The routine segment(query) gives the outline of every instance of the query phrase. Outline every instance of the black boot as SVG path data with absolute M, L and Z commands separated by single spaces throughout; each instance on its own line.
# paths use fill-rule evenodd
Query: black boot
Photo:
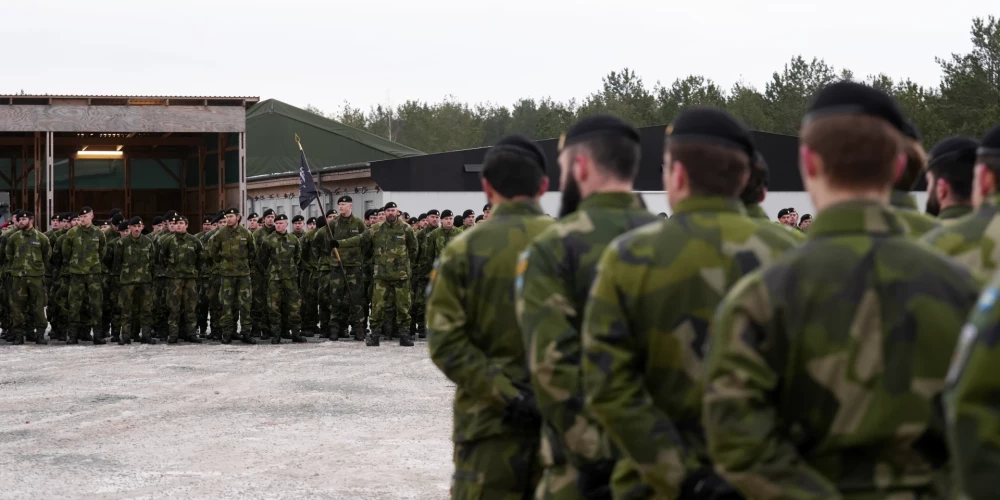
M 381 333 L 377 330 L 373 329 L 371 333 L 367 335 L 365 341 L 367 346 L 380 346 L 380 339 Z
M 190 343 L 198 344 L 202 344 L 203 340 L 198 336 L 193 334 L 189 335 L 186 340 Z
M 198 335 L 202 338 L 208 337 L 207 336 L 207 326 L 201 326 L 199 327 L 200 335 Z
M 16 345 L 23 345 L 24 343 L 25 337 L 23 333 L 21 332 L 15 332 L 13 335 L 13 344 Z
M 308 341 L 303 336 L 300 332 L 293 331 L 291 334 L 291 339 L 293 343 L 307 343 Z
M 280 334 L 276 334 L 271 336 L 270 340 L 271 344 L 280 344 L 281 342 L 282 335 Z
M 38 345 L 47 345 L 48 343 L 45 336 L 45 328 L 43 327 L 35 330 L 35 343 Z
M 170 344 L 176 344 L 178 343 L 178 339 L 176 336 L 170 335 L 169 337 L 168 335 L 167 343 Z
M 69 345 L 78 345 L 79 341 L 77 337 L 78 330 L 76 328 L 70 327 L 67 332 L 66 337 L 67 335 L 66 344 Z
M 94 345 L 102 345 L 107 344 L 107 342 L 103 337 L 101 332 L 95 331 L 92 339 Z
M 407 333 L 405 333 L 400 335 L 399 341 L 399 345 L 402 346 L 413 346 L 414 344 L 411 335 Z
M 365 340 L 366 333 L 366 329 L 360 327 L 352 328 L 353 337 L 355 341 L 361 341 Z
M 258 343 L 257 340 L 250 335 L 248 334 L 243 334 L 242 337 L 242 343 L 246 344 L 255 345 Z
M 292 339 L 292 336 L 290 332 L 286 330 L 281 333 L 280 337 L 283 339 L 289 340 Z
M 426 328 L 422 327 L 418 329 L 418 335 L 417 335 L 419 339 L 426 339 L 427 335 L 426 332 Z

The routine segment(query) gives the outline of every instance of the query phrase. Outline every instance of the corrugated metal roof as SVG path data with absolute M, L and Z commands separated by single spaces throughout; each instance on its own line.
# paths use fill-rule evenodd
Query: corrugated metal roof
M 235 99 L 258 100 L 261 98 L 255 96 L 166 96 L 162 95 L 158 96 L 142 95 L 103 95 L 81 94 L 77 95 L 69 94 L 0 94 L 0 98 L 71 98 L 75 99 L 92 98 L 119 98 L 142 99 Z

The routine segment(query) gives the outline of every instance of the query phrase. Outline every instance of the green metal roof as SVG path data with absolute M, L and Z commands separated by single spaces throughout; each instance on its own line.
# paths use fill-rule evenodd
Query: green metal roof
M 257 104 L 247 111 L 247 177 L 297 171 L 299 167 L 299 151 L 294 139 L 295 134 L 299 134 L 311 168 L 315 170 L 330 166 L 423 155 L 422 152 L 369 133 L 345 125 L 274 99 L 268 99 Z

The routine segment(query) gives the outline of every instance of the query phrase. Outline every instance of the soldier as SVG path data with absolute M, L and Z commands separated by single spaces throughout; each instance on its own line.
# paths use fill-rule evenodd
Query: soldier
M 363 277 L 365 284 L 365 291 L 363 311 L 363 324 L 366 325 L 366 339 L 369 332 L 367 325 L 369 325 L 369 319 L 372 303 L 374 280 L 372 276 L 374 271 L 374 260 L 370 250 L 366 251 L 363 247 L 362 251 L 363 261 Z M 366 226 L 369 228 L 377 223 L 378 211 L 374 209 L 370 209 L 367 213 L 366 218 Z
M 888 205 L 896 170 L 906 161 L 903 131 L 906 121 L 895 100 L 879 90 L 852 82 L 838 82 L 819 91 L 808 108 L 801 131 L 800 168 L 817 213 L 806 245 L 742 280 L 720 304 L 710 331 L 711 349 L 706 369 L 703 418 L 709 453 L 718 472 L 748 498 L 946 498 L 948 462 L 940 400 L 948 363 L 964 317 L 975 301 L 976 287 L 968 272 L 910 238 L 899 214 Z
M 290 234 L 298 239 L 304 235 L 305 219 L 303 215 L 297 215 L 292 218 L 292 226 L 293 230 Z
M 220 301 L 221 287 L 223 279 L 220 275 L 216 255 L 209 251 L 209 243 L 214 236 L 227 226 L 224 210 L 219 210 L 213 218 L 213 229 L 207 234 L 203 243 L 206 249 L 205 261 L 208 272 L 209 320 L 210 340 L 222 340 L 222 329 L 221 325 L 222 305 Z M 252 233 L 241 224 L 242 218 L 238 213 L 236 224 L 247 232 L 249 241 L 252 241 Z
M 755 219 L 764 220 L 770 220 L 761 204 L 766 197 L 769 181 L 769 173 L 766 161 L 761 153 L 757 151 L 754 161 L 751 165 L 750 171 L 746 186 L 741 192 L 740 197 L 750 217 Z
M 616 496 L 640 498 L 728 498 L 732 490 L 711 471 L 700 423 L 700 383 L 707 331 L 715 307 L 738 279 L 796 246 L 797 240 L 776 224 L 750 218 L 739 196 L 747 180 L 756 153 L 751 134 L 742 123 L 724 111 L 711 108 L 695 108 L 682 112 L 666 130 L 662 178 L 673 217 L 629 232 L 611 241 L 598 261 L 597 276 L 589 296 L 582 323 L 583 347 L 582 370 L 587 406 L 623 454 L 614 471 L 613 490 Z
M 518 317 L 524 337 L 532 383 L 544 422 L 542 429 L 542 460 L 545 472 L 536 498 L 583 499 L 599 494 L 610 499 L 609 483 L 617 455 L 594 418 L 584 408 L 584 392 L 580 377 L 581 343 L 580 325 L 587 296 L 596 275 L 597 259 L 612 239 L 630 230 L 656 221 L 657 217 L 647 210 L 639 196 L 631 191 L 639 166 L 641 152 L 639 131 L 619 119 L 604 114 L 583 119 L 571 127 L 561 140 L 558 160 L 561 174 L 562 203 L 559 220 L 539 235 L 521 255 L 517 285 Z
M 266 303 L 268 290 L 268 281 L 266 269 L 261 269 L 259 260 L 253 264 L 252 277 L 253 297 L 251 314 L 257 313 L 253 318 L 252 323 L 261 338 L 267 338 L 271 330 L 269 323 L 270 309 Z M 261 251 L 261 241 L 274 232 L 274 224 L 275 214 L 272 209 L 266 209 L 260 219 L 263 226 L 253 233 L 255 246 L 259 256 Z
M 951 137 L 941 141 L 931 149 L 926 176 L 928 189 L 927 212 L 938 217 L 943 225 L 950 225 L 960 218 L 972 213 L 971 194 L 978 141 L 965 137 Z
M 102 322 L 102 337 L 118 337 L 118 332 L 113 330 L 113 320 L 118 303 L 117 296 L 117 280 L 113 275 L 111 268 L 113 263 L 115 244 L 120 236 L 117 226 L 123 221 L 123 217 L 119 211 L 108 214 L 111 218 L 101 225 L 106 239 L 105 252 L 102 260 L 103 278 L 103 296 L 107 299 L 103 301 Z
M 71 221 L 73 214 L 69 212 L 60 213 L 58 229 L 50 236 L 51 255 L 50 262 L 52 270 L 52 285 L 48 297 L 48 315 L 50 319 L 52 330 L 49 335 L 50 339 L 63 341 L 67 340 L 68 324 L 68 313 L 66 308 L 68 300 L 67 294 L 68 290 L 68 275 L 63 272 L 63 260 L 61 252 L 61 240 L 71 227 Z
M 341 263 L 337 263 L 335 256 L 332 264 L 329 292 L 323 296 L 323 300 L 331 302 L 331 340 L 348 337 L 349 326 L 356 340 L 364 339 L 363 315 L 365 283 L 362 267 L 364 263 L 362 248 L 356 247 L 349 248 L 345 247 L 340 252 Z M 334 239 L 343 240 L 359 236 L 366 231 L 364 223 L 360 218 L 353 216 L 353 199 L 346 195 L 338 198 L 338 213 L 332 226 Z M 321 251 L 327 255 L 332 254 L 332 247 L 324 246 Z M 342 263 L 343 270 L 339 269 Z
M 906 157 L 905 167 L 901 172 L 894 185 L 890 204 L 896 209 L 912 238 L 919 238 L 941 225 L 934 218 L 919 212 L 916 200 L 910 193 L 917 183 L 921 174 L 925 171 L 927 164 L 926 154 L 920 141 L 920 134 L 912 124 L 907 122 L 904 132 L 904 150 Z
M 475 224 L 475 213 L 472 209 L 467 209 L 463 214 L 463 230 L 467 229 L 471 229 Z
M 413 346 L 409 333 L 409 318 L 410 298 L 408 282 L 411 276 L 411 262 L 415 263 L 418 250 L 416 240 L 411 229 L 399 220 L 399 211 L 395 202 L 389 202 L 385 207 L 386 221 L 373 226 L 360 235 L 335 242 L 333 246 L 347 249 L 361 246 L 363 251 L 367 250 L 372 252 L 374 261 L 373 284 L 373 308 L 371 316 L 372 330 L 366 339 L 366 346 L 378 346 L 386 323 L 395 326 L 400 335 L 400 346 Z M 395 308 L 395 323 L 391 317 L 386 318 L 386 310 L 390 302 Z
M 315 218 L 310 218 L 309 230 L 305 231 L 299 239 L 300 247 L 300 262 L 298 283 L 300 292 L 301 305 L 301 329 L 303 337 L 314 337 L 318 329 L 319 317 L 319 301 L 316 260 L 310 248 L 315 235 Z M 326 337 L 326 331 L 324 330 L 320 335 Z
M 251 233 L 255 233 L 259 228 L 259 215 L 255 212 L 248 215 L 247 228 Z
M 46 265 L 50 257 L 50 245 L 48 239 L 33 226 L 34 213 L 25 211 L 15 221 L 17 230 L 13 231 L 6 243 L 5 252 L 11 276 L 11 296 L 10 307 L 12 319 L 14 345 L 23 345 L 26 337 L 38 344 L 47 344 L 45 333 L 47 323 L 45 317 L 46 295 L 44 281 Z
M 56 235 L 61 231 L 62 225 L 62 218 L 60 213 L 51 214 L 49 228 L 44 234 L 49 241 L 50 245 L 50 256 L 49 260 L 46 264 L 45 277 L 44 281 L 47 299 L 54 297 L 55 283 L 55 265 L 53 261 L 55 241 Z M 50 335 L 55 338 L 56 325 L 58 320 L 56 310 L 51 300 L 47 300 L 46 312 L 53 331 Z
M 201 339 L 195 334 L 197 327 L 196 311 L 198 303 L 197 287 L 196 283 L 203 257 L 203 247 L 198 239 L 187 233 L 188 221 L 185 216 L 175 215 L 168 224 L 172 224 L 174 233 L 160 238 L 156 251 L 156 267 L 163 270 L 163 275 L 166 280 L 165 301 L 168 306 L 168 343 L 175 344 L 181 337 L 192 343 L 202 343 Z
M 334 272 L 333 237 L 328 227 L 327 217 L 317 217 L 317 226 L 307 238 L 308 246 L 302 248 L 302 259 L 310 261 L 312 268 L 312 278 L 309 293 L 315 294 L 315 298 L 309 298 L 317 305 L 318 313 L 315 318 L 319 325 L 319 336 L 334 341 L 338 340 L 339 335 L 334 334 L 334 327 L 331 322 L 333 315 L 333 308 L 339 306 L 333 299 L 331 289 L 334 278 Z M 357 340 L 363 340 L 363 335 Z M 339 268 L 335 272 L 340 273 Z
M 198 295 L 197 318 L 197 323 L 200 337 L 206 338 L 209 324 L 209 314 L 211 307 L 210 293 L 213 281 L 211 277 L 212 275 L 214 262 L 206 255 L 205 260 L 199 268 L 199 278 L 196 285 Z M 214 227 L 213 222 L 215 216 L 206 216 L 202 218 L 201 231 L 194 236 L 201 243 L 203 248 L 207 248 L 208 239 L 212 235 Z M 216 330 L 213 334 L 218 335 Z
M 377 209 L 376 216 L 376 222 L 374 223 L 381 223 L 386 221 L 386 210 L 383 208 L 379 208 L 381 209 Z
M 457 228 L 460 232 L 464 230 L 465 229 L 464 224 L 464 218 L 461 216 L 456 215 L 453 219 L 453 227 Z
M 63 272 L 68 275 L 67 306 L 68 326 L 69 330 L 67 344 L 78 344 L 80 338 L 87 339 L 91 330 L 99 329 L 98 316 L 86 311 L 102 311 L 103 291 L 101 284 L 102 258 L 106 241 L 103 233 L 92 225 L 94 211 L 88 206 L 82 209 L 78 218 L 78 225 L 69 230 L 60 241 L 63 264 Z M 107 344 L 98 332 L 93 338 L 94 345 Z M 88 318 L 86 323 L 82 320 L 83 316 Z
M 316 217 L 311 217 L 306 220 L 306 232 L 310 231 L 316 228 Z
M 287 215 L 281 214 L 274 218 L 274 230 L 271 235 L 261 240 L 258 250 L 261 269 L 265 270 L 268 294 L 266 303 L 269 307 L 270 318 L 269 323 L 272 344 L 279 344 L 284 333 L 290 331 L 291 340 L 296 343 L 308 342 L 300 333 L 300 300 L 297 282 L 297 270 L 300 256 L 299 241 L 287 232 L 288 220 Z
M 489 219 L 491 211 L 491 206 L 488 202 L 483 208 L 483 214 L 484 219 Z
M 439 257 L 444 248 L 450 241 L 461 233 L 461 229 L 455 223 L 460 222 L 461 218 L 454 216 L 452 211 L 447 209 L 441 212 L 441 227 L 431 233 L 427 237 L 428 252 L 425 253 L 426 257 L 422 265 L 425 270 L 432 270 L 434 263 Z M 430 271 L 428 271 L 428 280 L 430 275 Z
M 481 180 L 486 195 L 496 207 L 496 217 L 476 231 L 465 232 L 444 249 L 432 275 L 427 312 L 428 341 L 432 360 L 456 386 L 453 431 L 455 472 L 452 477 L 452 498 L 530 498 L 540 478 L 542 468 L 538 462 L 540 416 L 530 387 L 525 349 L 517 323 L 513 291 L 518 254 L 552 222 L 540 209 L 537 199 L 548 190 L 545 155 L 535 143 L 521 136 L 508 136 L 500 139 L 484 158 Z
M 426 338 L 425 318 L 426 300 L 426 290 L 436 254 L 432 256 L 432 249 L 429 244 L 429 236 L 437 229 L 440 214 L 438 210 L 434 209 L 424 214 L 424 228 L 418 231 L 416 235 L 417 245 L 419 249 L 417 260 L 413 271 L 412 290 L 413 304 L 411 308 L 411 336 L 415 334 L 420 339 Z
M 975 212 L 925 235 L 922 240 L 949 255 L 957 262 L 968 268 L 979 282 L 985 286 L 997 268 L 998 259 L 995 255 L 996 244 L 1000 241 L 1000 214 L 997 209 L 1000 202 L 1000 175 L 1000 169 L 994 170 L 992 157 L 986 157 L 980 152 L 976 161 L 971 198 Z M 981 143 L 981 148 L 987 149 L 1000 147 L 1000 125 L 995 125 L 984 137 Z M 984 156 L 991 162 L 983 161 Z
M 252 285 L 251 281 L 252 269 L 256 267 L 258 249 L 253 240 L 253 234 L 246 228 L 240 225 L 238 208 L 230 208 L 224 211 L 224 223 L 209 239 L 206 256 L 214 261 L 214 269 L 217 276 L 219 294 L 218 305 L 220 315 L 219 324 L 222 344 L 230 344 L 236 333 L 236 321 L 239 320 L 242 342 L 248 344 L 258 343 L 253 337 L 254 327 L 251 308 L 252 302 Z
M 14 340 L 12 325 L 12 317 L 9 305 L 11 300 L 10 289 L 11 280 L 10 267 L 10 263 L 6 258 L 6 245 L 12 235 L 17 231 L 16 222 L 24 212 L 19 209 L 13 213 L 10 221 L 4 223 L 3 229 L 3 233 L 0 237 L 0 305 L 5 305 L 9 307 L 0 307 L 0 327 L 2 327 L 4 332 L 4 339 L 10 341 Z
M 127 223 L 128 234 L 115 243 L 115 255 L 112 267 L 118 274 L 121 317 L 121 333 L 117 340 L 119 345 L 131 344 L 134 332 L 142 343 L 155 345 L 156 341 L 152 336 L 152 316 L 146 312 L 152 307 L 152 270 L 155 257 L 154 245 L 150 237 L 142 234 L 144 227 L 142 219 L 138 217 L 132 217 Z

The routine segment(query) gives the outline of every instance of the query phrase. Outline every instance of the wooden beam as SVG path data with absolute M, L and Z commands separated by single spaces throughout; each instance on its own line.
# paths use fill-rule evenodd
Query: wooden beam
M 155 162 L 167 173 L 178 183 L 179 187 L 182 187 L 181 183 L 181 179 L 168 167 L 166 165 L 161 159 L 157 158 L 156 157 Z
M 244 132 L 246 128 L 246 108 L 234 106 L 97 106 L 74 105 L 38 105 L 0 106 L 0 132 L 33 132 L 37 131 L 68 132 L 141 132 L 163 133 L 167 132 L 186 133 L 227 133 Z

